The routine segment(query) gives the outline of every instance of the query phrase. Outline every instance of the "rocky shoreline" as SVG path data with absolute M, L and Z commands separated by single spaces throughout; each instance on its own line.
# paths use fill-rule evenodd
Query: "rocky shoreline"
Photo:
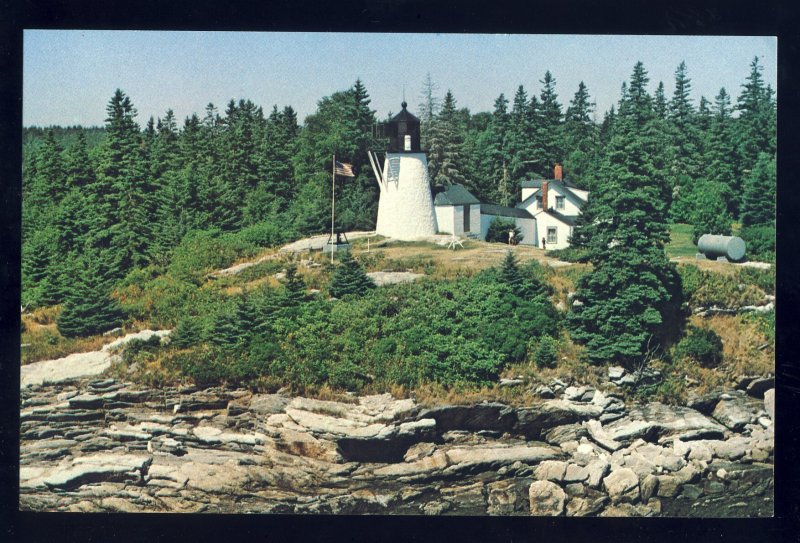
M 425 407 L 410 399 L 397 400 L 388 395 L 353 397 L 347 403 L 225 389 L 170 388 L 155 390 L 95 376 L 59 383 L 35 382 L 21 389 L 20 509 L 30 511 L 77 511 L 481 515 L 652 516 L 772 516 L 773 508 L 774 391 L 770 379 L 750 379 L 742 390 L 722 391 L 695 399 L 689 408 L 660 404 L 626 405 L 611 382 L 606 390 L 552 383 L 552 397 L 522 408 L 495 403 Z

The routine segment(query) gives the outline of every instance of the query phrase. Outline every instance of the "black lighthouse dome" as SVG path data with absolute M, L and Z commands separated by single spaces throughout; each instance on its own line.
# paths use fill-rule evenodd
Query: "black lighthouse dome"
M 421 152 L 420 143 L 420 120 L 407 110 L 407 104 L 404 100 L 401 104 L 402 110 L 388 122 L 386 128 L 386 135 L 389 139 L 388 151 L 393 153 L 412 152 L 416 153 Z

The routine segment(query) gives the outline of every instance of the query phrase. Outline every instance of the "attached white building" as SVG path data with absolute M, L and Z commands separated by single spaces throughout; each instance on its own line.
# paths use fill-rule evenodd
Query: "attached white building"
M 536 220 L 536 229 L 535 246 L 550 249 L 561 249 L 569 246 L 568 240 L 572 234 L 576 220 L 588 200 L 588 192 L 578 188 L 563 177 L 560 164 L 554 170 L 554 179 L 523 181 L 521 185 L 522 191 L 522 200 L 517 207 L 528 211 Z
M 494 219 L 499 219 L 514 223 L 519 228 L 522 235 L 521 244 L 534 245 L 536 237 L 536 227 L 534 218 L 527 210 L 516 208 L 482 203 L 462 185 L 454 184 L 441 187 L 435 187 L 434 208 L 439 232 L 453 234 L 457 236 L 471 237 L 485 240 L 489 227 Z
M 514 223 L 522 235 L 520 244 L 549 249 L 560 249 L 568 247 L 576 220 L 588 200 L 588 191 L 579 189 L 562 177 L 560 165 L 556 165 L 554 179 L 526 181 L 522 182 L 522 201 L 515 207 L 507 207 L 481 202 L 461 184 L 434 187 L 434 209 L 438 232 L 485 240 L 490 224 L 496 219 Z
M 481 239 L 485 240 L 491 223 L 496 219 L 503 220 L 509 222 L 514 222 L 515 226 L 520 229 L 521 240 L 517 240 L 520 245 L 535 245 L 536 239 L 536 220 L 528 211 L 518 208 L 512 208 L 491 204 L 481 204 Z

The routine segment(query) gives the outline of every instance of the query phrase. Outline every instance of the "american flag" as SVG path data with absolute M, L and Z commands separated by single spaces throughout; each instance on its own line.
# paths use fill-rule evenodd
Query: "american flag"
M 355 177 L 351 164 L 344 163 L 338 162 L 340 161 L 335 161 L 335 174 L 348 177 Z

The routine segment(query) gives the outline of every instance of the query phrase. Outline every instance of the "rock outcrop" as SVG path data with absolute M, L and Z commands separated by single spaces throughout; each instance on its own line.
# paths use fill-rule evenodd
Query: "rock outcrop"
M 716 516 L 771 515 L 772 495 L 773 427 L 770 409 L 775 393 L 756 391 L 764 400 L 743 393 L 722 395 L 707 415 L 691 408 L 662 405 L 626 406 L 620 398 L 586 387 L 551 386 L 560 397 L 519 408 L 497 403 L 424 407 L 409 399 L 393 399 L 389 394 L 354 398 L 343 403 L 219 388 L 200 390 L 191 387 L 150 390 L 111 379 L 69 379 L 58 386 L 28 379 L 21 388 L 20 508 L 37 511 L 163 511 L 188 512 L 361 513 L 590 516 L 712 514 Z

